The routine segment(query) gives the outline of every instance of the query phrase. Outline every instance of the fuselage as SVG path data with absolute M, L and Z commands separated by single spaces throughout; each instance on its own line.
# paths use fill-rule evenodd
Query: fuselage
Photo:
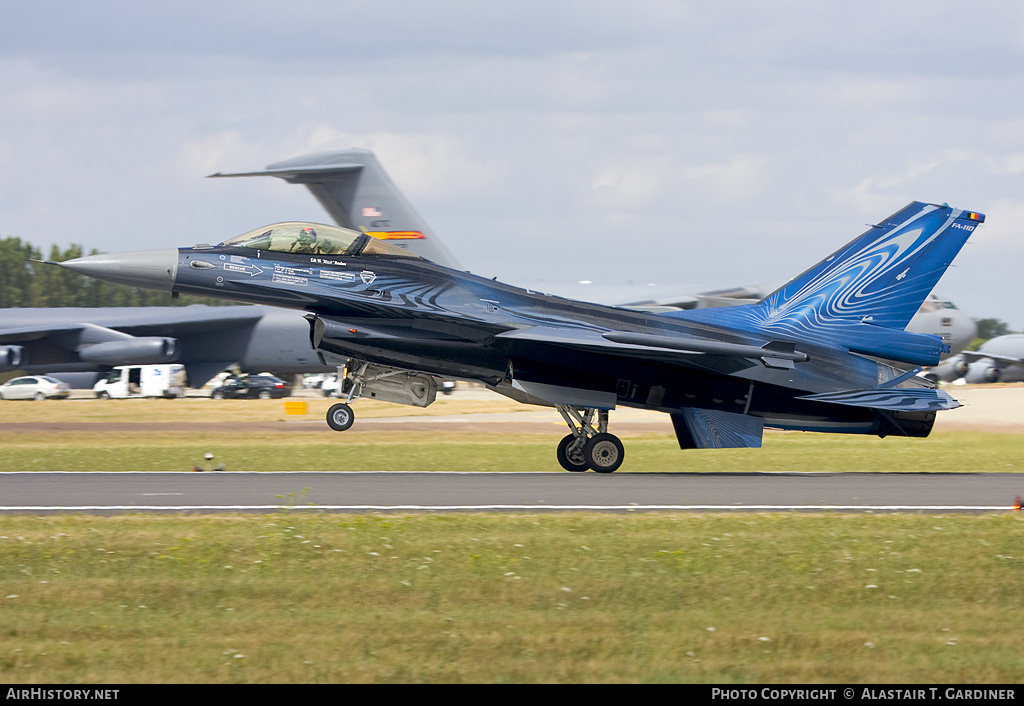
M 601 351 L 509 336 L 520 330 L 548 327 L 594 333 L 622 331 L 700 339 L 761 347 L 772 337 L 696 321 L 571 300 L 524 289 L 445 268 L 419 258 L 382 255 L 338 255 L 285 252 L 224 245 L 179 249 L 171 279 L 173 291 L 304 310 L 315 316 L 310 332 L 316 346 L 323 352 L 450 377 L 481 381 L 501 391 L 514 379 L 615 393 L 616 404 L 675 412 L 685 406 L 760 416 L 771 426 L 826 431 L 876 432 L 879 422 L 873 410 L 794 399 L 804 394 L 870 387 L 899 373 L 887 364 L 826 346 L 799 344 L 809 360 L 787 369 L 772 369 L 752 360 L 712 355 L 679 353 L 671 363 L 662 355 L 646 360 L 639 349 Z
M 81 258 L 61 264 L 79 273 L 126 284 L 306 311 L 309 341 L 319 355 L 355 358 L 346 378 L 349 400 L 365 393 L 421 407 L 433 400 L 434 375 L 478 380 L 516 400 L 555 407 L 572 432 L 558 444 L 555 456 L 565 470 L 612 472 L 622 463 L 622 443 L 607 430 L 609 410 L 621 405 L 659 410 L 670 414 L 680 449 L 760 447 L 764 426 L 799 430 L 928 436 L 937 412 L 960 406 L 952 397 L 898 365 L 935 365 L 948 347 L 939 336 L 907 332 L 906 326 L 984 215 L 943 205 L 912 202 L 755 304 L 717 309 L 657 313 L 576 301 L 527 290 L 442 267 L 365 232 L 302 222 L 270 224 L 215 245 Z M 350 428 L 354 418 L 348 402 L 332 405 L 326 423 L 338 432 Z

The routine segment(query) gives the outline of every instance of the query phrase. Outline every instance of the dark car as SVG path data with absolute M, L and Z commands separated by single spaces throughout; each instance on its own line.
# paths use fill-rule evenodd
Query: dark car
M 266 399 L 287 397 L 291 395 L 291 388 L 282 380 L 272 375 L 248 375 L 241 377 L 227 379 L 224 384 L 211 392 L 211 397 L 215 399 L 244 398 L 255 398 Z

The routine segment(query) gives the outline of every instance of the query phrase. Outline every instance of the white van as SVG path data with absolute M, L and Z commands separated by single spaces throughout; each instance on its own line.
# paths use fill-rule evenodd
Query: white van
M 99 398 L 163 397 L 167 398 L 184 397 L 186 388 L 186 376 L 184 366 L 177 364 L 122 366 L 115 367 L 107 377 L 94 385 L 94 394 Z

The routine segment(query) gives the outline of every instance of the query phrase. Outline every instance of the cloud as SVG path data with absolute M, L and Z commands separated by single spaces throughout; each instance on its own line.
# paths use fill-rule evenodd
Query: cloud
M 1024 199 L 999 199 L 986 206 L 986 223 L 982 225 L 977 234 L 971 239 L 979 251 L 1001 257 L 1012 254 L 1016 257 L 1024 256 L 1024 241 L 1021 237 L 1021 228 L 1024 223 Z
M 314 151 L 355 147 L 371 148 L 406 195 L 467 264 L 514 274 L 523 269 L 553 282 L 575 266 L 587 280 L 642 268 L 645 281 L 715 277 L 727 243 L 730 261 L 724 276 L 754 280 L 786 274 L 796 251 L 814 261 L 807 234 L 831 247 L 912 200 L 946 201 L 992 214 L 975 247 L 983 266 L 965 256 L 959 273 L 964 289 L 1011 303 L 1014 289 L 987 275 L 992 265 L 1013 269 L 1012 257 L 994 263 L 990 247 L 1019 254 L 1012 231 L 1024 186 L 1022 15 L 1011 4 L 981 1 L 971 8 L 972 30 L 951 31 L 957 5 L 949 0 L 894 5 L 880 0 L 834 4 L 787 0 L 770 5 L 659 0 L 632 5 L 606 0 L 544 2 L 301 0 L 291 3 L 184 0 L 171 6 L 108 0 L 83 3 L 40 0 L 4 9 L 0 66 L 0 229 L 48 244 L 58 239 L 106 249 L 137 249 L 140 228 L 162 245 L 234 234 L 265 221 L 327 217 L 304 189 L 272 179 L 203 180 L 211 172 L 246 170 Z M 624 233 L 636 233 L 659 257 L 620 255 Z M 594 258 L 580 256 L 582 237 Z M 501 243 L 524 244 L 496 254 Z M 198 227 L 218 235 L 192 236 Z

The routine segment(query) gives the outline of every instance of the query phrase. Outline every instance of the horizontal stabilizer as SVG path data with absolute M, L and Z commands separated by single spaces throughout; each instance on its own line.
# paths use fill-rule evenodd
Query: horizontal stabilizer
M 699 448 L 761 448 L 764 423 L 762 418 L 726 412 L 693 408 L 683 408 L 680 413 L 671 415 L 680 449 Z
M 347 164 L 340 164 L 292 168 L 285 167 L 281 168 L 270 168 L 262 170 L 249 172 L 223 173 L 219 172 L 208 176 L 212 178 L 270 176 L 276 176 L 292 183 L 302 183 L 309 180 L 301 178 L 307 175 L 327 175 L 333 173 L 340 173 L 358 171 L 364 167 L 360 164 L 345 163 Z
M 803 396 L 797 399 L 802 399 L 851 406 L 900 411 L 934 411 L 954 409 L 962 405 L 944 391 L 930 388 L 890 389 L 873 389 L 840 391 Z

